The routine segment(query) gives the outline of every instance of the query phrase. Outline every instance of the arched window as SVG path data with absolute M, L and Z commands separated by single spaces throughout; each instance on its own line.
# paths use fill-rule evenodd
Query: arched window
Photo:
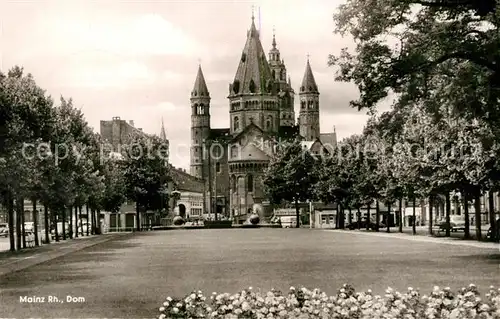
M 301 101 L 301 109 L 305 109 L 306 105 L 306 102 L 305 101 Z
M 218 161 L 216 164 L 216 172 L 219 173 L 220 173 L 220 164 Z
M 253 175 L 249 174 L 247 177 L 247 191 L 249 192 L 253 192 L 254 188 L 254 184 Z
M 272 70 L 272 77 L 275 78 L 276 78 L 275 70 Z
M 235 158 L 238 157 L 238 147 L 237 145 L 233 145 L 231 148 L 231 158 Z
M 235 175 L 232 175 L 231 178 L 231 188 L 233 192 L 236 192 L 236 179 Z
M 266 122 L 266 129 L 268 130 L 272 129 L 272 120 L 273 120 L 271 116 L 268 116 Z
M 236 115 L 236 117 L 234 117 L 233 124 L 233 130 L 235 131 L 239 130 L 239 119 Z

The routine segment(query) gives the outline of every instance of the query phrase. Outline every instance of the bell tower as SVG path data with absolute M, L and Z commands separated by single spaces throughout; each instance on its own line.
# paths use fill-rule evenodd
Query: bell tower
M 197 75 L 190 99 L 192 112 L 191 119 L 191 137 L 190 160 L 190 174 L 199 178 L 204 178 L 204 158 L 203 153 L 204 141 L 208 139 L 210 132 L 210 96 L 204 77 L 201 66 L 200 64 Z
M 319 91 L 312 72 L 308 57 L 305 73 L 299 90 L 300 106 L 299 121 L 300 135 L 307 141 L 314 141 L 320 137 L 319 107 Z

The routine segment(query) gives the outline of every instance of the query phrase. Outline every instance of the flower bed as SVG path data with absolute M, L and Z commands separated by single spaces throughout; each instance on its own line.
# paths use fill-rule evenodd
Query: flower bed
M 296 289 L 292 286 L 287 294 L 274 290 L 266 293 L 254 291 L 251 287 L 233 295 L 228 293 L 218 294 L 214 292 L 208 301 L 201 291 L 194 292 L 181 299 L 168 297 L 160 308 L 160 319 L 173 318 L 299 318 L 350 319 L 450 319 L 500 319 L 500 290 L 490 286 L 489 291 L 482 300 L 476 286 L 471 284 L 469 287 L 460 289 L 456 294 L 448 288 L 441 289 L 437 286 L 429 295 L 421 295 L 418 290 L 411 288 L 405 293 L 400 293 L 388 287 L 384 296 L 375 295 L 369 290 L 365 292 L 355 292 L 354 288 L 346 284 L 332 297 L 317 289 L 311 290 L 304 288 Z

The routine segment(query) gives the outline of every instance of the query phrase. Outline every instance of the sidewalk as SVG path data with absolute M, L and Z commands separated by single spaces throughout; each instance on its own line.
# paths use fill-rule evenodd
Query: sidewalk
M 74 239 L 70 239 L 65 241 L 55 242 L 38 247 L 33 248 L 29 248 L 14 252 L 8 251 L 0 252 L 0 276 L 16 271 L 22 270 L 35 265 L 84 249 L 96 245 L 106 242 L 121 236 L 125 236 L 132 233 L 110 233 L 108 234 L 98 235 L 79 237 Z
M 405 240 L 425 242 L 445 244 L 466 246 L 478 248 L 495 249 L 500 251 L 500 244 L 496 243 L 471 240 L 465 240 L 459 234 L 453 233 L 453 237 L 437 236 L 432 236 L 428 234 L 428 227 L 417 227 L 417 234 L 413 236 L 411 227 L 407 227 L 403 228 L 403 233 L 400 233 L 398 227 L 391 227 L 391 233 L 386 233 L 384 228 L 378 232 L 362 230 L 351 230 L 329 229 L 324 230 L 348 234 L 372 236 L 401 239 Z

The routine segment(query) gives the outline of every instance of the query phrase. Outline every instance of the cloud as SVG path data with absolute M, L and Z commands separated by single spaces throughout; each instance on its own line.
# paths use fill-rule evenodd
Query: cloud
M 113 63 L 104 67 L 100 67 L 95 65 L 90 66 L 85 64 L 74 68 L 67 75 L 67 79 L 66 84 L 71 87 L 86 88 L 91 87 L 98 88 L 125 87 L 131 85 L 152 85 L 155 81 L 155 74 L 143 64 L 136 61 L 127 61 L 123 62 Z
M 40 24 L 39 33 L 43 33 L 46 41 L 41 43 L 25 54 L 30 55 L 56 52 L 60 55 L 71 55 L 83 52 L 105 52 L 119 56 L 128 56 L 137 57 L 149 55 L 188 55 L 197 54 L 199 49 L 196 41 L 159 14 L 146 14 L 133 18 L 116 16 L 103 18 L 88 16 L 73 17 L 62 15 L 55 16 L 49 15 L 45 17 Z

